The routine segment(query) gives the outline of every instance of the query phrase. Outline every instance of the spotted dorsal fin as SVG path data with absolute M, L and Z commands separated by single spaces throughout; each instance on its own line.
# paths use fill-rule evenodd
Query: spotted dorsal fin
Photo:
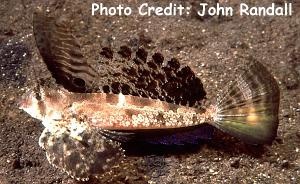
M 119 51 L 115 52 L 110 48 L 104 47 L 101 52 L 101 59 L 99 62 L 99 68 L 103 68 L 100 72 L 101 79 L 103 83 L 103 91 L 107 93 L 122 93 L 126 95 L 131 95 L 149 98 L 156 99 L 179 105 L 195 106 L 197 104 L 204 98 L 206 94 L 200 79 L 196 77 L 194 73 L 189 66 L 182 66 L 177 59 L 173 58 L 167 61 L 161 53 L 157 52 L 150 55 L 145 49 L 141 48 L 134 52 L 126 45 L 120 47 Z

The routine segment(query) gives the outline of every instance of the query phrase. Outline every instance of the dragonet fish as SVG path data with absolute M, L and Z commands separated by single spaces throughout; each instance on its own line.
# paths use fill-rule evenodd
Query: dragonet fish
M 143 49 L 139 48 L 134 55 L 128 46 L 122 46 L 119 52 L 115 53 L 109 48 L 105 48 L 100 52 L 104 59 L 99 62 L 103 70 L 99 71 L 91 66 L 84 58 L 79 45 L 68 26 L 64 22 L 53 17 L 49 17 L 38 11 L 34 16 L 34 34 L 38 48 L 43 59 L 52 75 L 61 86 L 57 88 L 41 87 L 37 90 L 32 90 L 27 93 L 20 102 L 20 107 L 34 118 L 41 120 L 45 128 L 39 140 L 39 144 L 46 152 L 48 161 L 53 165 L 63 170 L 76 179 L 86 180 L 91 176 L 97 176 L 117 164 L 123 157 L 123 152 L 119 143 L 128 139 L 137 132 L 173 132 L 180 137 L 202 137 L 207 133 L 202 125 L 213 126 L 247 143 L 254 144 L 263 144 L 271 142 L 276 137 L 278 124 L 279 90 L 277 82 L 268 70 L 259 62 L 251 60 L 234 82 L 227 86 L 208 108 L 201 107 L 201 101 L 206 95 L 201 82 L 188 66 L 182 67 L 176 59 L 171 59 L 167 64 L 163 64 L 164 58 L 162 54 L 156 52 L 149 60 L 148 53 Z M 168 139 L 166 143 L 173 143 Z M 160 144 L 165 142 L 159 139 Z M 95 80 L 100 82 L 95 85 Z

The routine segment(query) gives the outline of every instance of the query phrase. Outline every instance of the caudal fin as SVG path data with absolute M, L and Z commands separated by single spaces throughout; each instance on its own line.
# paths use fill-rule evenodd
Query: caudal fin
M 279 88 L 277 82 L 271 74 L 261 63 L 255 61 L 252 62 L 244 69 L 243 74 L 238 77 L 235 82 L 228 86 L 224 93 L 217 98 L 217 102 L 215 106 L 215 112 L 213 125 L 225 132 L 246 142 L 252 144 L 258 144 L 271 143 L 276 136 L 278 125 L 278 114 L 280 94 Z

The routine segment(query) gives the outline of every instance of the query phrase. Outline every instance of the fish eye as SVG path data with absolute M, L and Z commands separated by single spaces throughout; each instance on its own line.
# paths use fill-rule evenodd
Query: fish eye
M 41 95 L 37 92 L 36 91 L 35 96 L 38 101 L 41 101 L 42 100 Z

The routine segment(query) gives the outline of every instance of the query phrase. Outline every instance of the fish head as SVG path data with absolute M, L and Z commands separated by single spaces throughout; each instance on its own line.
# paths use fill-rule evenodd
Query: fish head
M 66 98 L 65 97 L 64 92 L 59 90 L 53 90 L 41 88 L 37 89 L 31 90 L 24 94 L 18 104 L 19 108 L 20 109 L 24 110 L 26 112 L 34 118 L 44 121 L 46 120 L 49 121 L 54 120 L 58 120 L 62 118 L 63 111 L 65 107 L 64 103 Z
M 42 119 L 44 113 L 43 110 L 45 106 L 44 101 L 45 96 L 43 90 L 29 90 L 31 91 L 27 91 L 21 98 L 18 103 L 18 107 L 26 112 L 33 117 L 37 119 Z

